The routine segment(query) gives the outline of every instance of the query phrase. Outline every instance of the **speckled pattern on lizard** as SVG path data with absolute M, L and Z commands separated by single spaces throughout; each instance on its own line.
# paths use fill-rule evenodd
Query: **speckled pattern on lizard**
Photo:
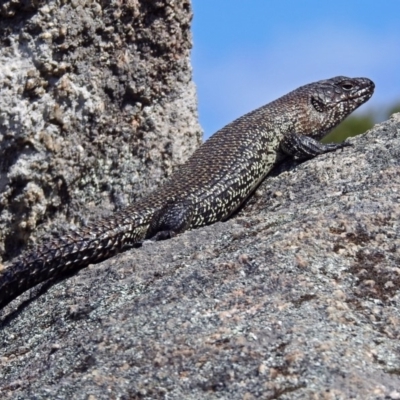
M 162 240 L 188 230 L 228 219 L 252 193 L 274 166 L 288 156 L 298 159 L 306 159 L 345 147 L 348 143 L 336 144 L 322 144 L 318 141 L 371 97 L 374 91 L 375 84 L 367 78 L 351 78 L 340 76 L 302 86 L 278 99 L 239 118 L 222 128 L 198 148 L 187 162 L 180 167 L 167 183 L 140 201 L 112 215 L 70 232 L 64 236 L 47 241 L 14 260 L 0 275 L 0 309 L 22 293 L 36 285 L 49 279 L 105 259 L 146 239 Z

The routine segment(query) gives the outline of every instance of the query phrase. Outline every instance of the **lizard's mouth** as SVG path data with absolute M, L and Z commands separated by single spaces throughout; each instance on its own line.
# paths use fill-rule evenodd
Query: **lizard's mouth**
M 371 98 L 373 94 L 373 91 L 368 91 L 363 93 L 356 95 L 358 96 L 354 96 L 352 100 L 361 105 L 362 104 Z
M 374 92 L 375 86 L 374 82 L 369 79 L 365 78 L 364 79 L 364 86 L 354 93 L 354 95 L 350 97 L 352 99 L 359 103 L 363 103 L 367 101 L 370 97 L 371 98 Z

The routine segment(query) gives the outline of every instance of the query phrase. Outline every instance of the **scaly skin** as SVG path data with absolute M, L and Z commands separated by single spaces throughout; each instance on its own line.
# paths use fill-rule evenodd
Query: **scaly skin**
M 116 253 L 146 238 L 164 239 L 184 231 L 227 219 L 250 195 L 262 180 L 276 164 L 289 155 L 297 159 L 311 158 L 319 154 L 335 150 L 346 145 L 322 145 L 318 141 L 352 112 L 372 96 L 374 89 L 374 83 L 366 78 L 336 77 L 303 86 L 272 102 L 243 116 L 224 127 L 198 148 L 188 161 L 174 174 L 166 184 L 139 202 L 111 216 L 74 231 L 63 237 L 51 240 L 15 260 L 0 276 L 0 309 L 25 291 L 45 280 L 110 257 Z

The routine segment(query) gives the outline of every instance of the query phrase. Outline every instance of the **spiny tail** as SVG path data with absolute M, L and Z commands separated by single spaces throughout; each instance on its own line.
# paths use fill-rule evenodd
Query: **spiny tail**
M 67 272 L 71 272 L 89 264 L 101 261 L 115 254 L 124 248 L 138 242 L 144 238 L 151 215 L 151 211 L 139 215 L 133 211 L 130 216 L 124 209 L 124 212 L 98 221 L 86 227 L 81 228 L 62 237 L 54 239 L 23 255 L 16 260 L 0 274 L 0 309 L 24 292 L 38 284 L 52 278 L 60 276 Z

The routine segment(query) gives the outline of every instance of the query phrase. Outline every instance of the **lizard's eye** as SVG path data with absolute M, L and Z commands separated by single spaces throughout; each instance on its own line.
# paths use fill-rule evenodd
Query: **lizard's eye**
M 346 82 L 341 85 L 341 86 L 343 90 L 348 91 L 352 90 L 353 88 L 353 84 L 349 83 L 350 82 Z
M 311 98 L 311 103 L 315 109 L 319 112 L 323 112 L 325 109 L 325 104 L 320 100 L 314 97 Z

